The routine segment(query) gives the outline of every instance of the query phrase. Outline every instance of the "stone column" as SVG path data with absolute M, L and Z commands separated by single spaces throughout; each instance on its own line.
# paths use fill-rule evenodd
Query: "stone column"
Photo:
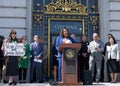
M 107 42 L 108 38 L 107 40 L 107 35 L 109 32 L 110 25 L 109 22 L 109 5 L 108 0 L 97 0 L 99 1 L 99 5 L 100 19 L 100 37 L 103 42 Z
M 26 37 L 27 37 L 27 41 L 29 43 L 31 42 L 31 38 L 33 38 L 31 37 L 32 36 L 32 0 L 26 0 L 27 3 L 26 2 L 27 10 L 26 10 L 26 17 L 28 18 L 26 19 Z M 31 81 L 29 80 L 30 79 L 30 66 L 29 67 L 27 72 L 27 79 L 26 78 L 27 82 Z M 30 65 L 30 64 L 29 64 Z
M 28 43 L 32 42 L 31 41 L 32 36 L 31 38 L 32 34 L 31 36 L 32 33 L 31 30 L 32 32 L 32 0 L 26 0 L 27 4 L 26 2 L 27 8 L 26 12 L 27 10 L 26 15 L 27 19 L 26 20 L 26 35 Z

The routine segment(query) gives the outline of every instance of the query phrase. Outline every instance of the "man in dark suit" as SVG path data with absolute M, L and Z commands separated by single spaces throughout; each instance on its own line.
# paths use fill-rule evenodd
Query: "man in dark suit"
M 38 35 L 35 35 L 34 38 L 34 42 L 30 44 L 31 55 L 32 55 L 31 61 L 31 65 L 30 69 L 31 67 L 30 74 L 30 82 L 33 82 L 33 78 L 35 66 L 37 68 L 38 72 L 38 79 L 40 84 L 42 81 L 42 65 L 43 53 L 44 51 L 43 44 L 39 42 L 39 38 Z

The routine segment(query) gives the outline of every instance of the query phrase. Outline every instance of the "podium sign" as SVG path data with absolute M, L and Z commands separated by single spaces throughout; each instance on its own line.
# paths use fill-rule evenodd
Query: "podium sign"
M 59 49 L 62 53 L 63 54 L 62 59 L 62 80 L 63 84 L 78 84 L 78 64 L 77 66 L 78 62 L 77 58 L 78 56 L 77 57 L 78 54 L 79 49 L 80 51 L 81 45 L 79 44 L 61 44 L 59 47 Z

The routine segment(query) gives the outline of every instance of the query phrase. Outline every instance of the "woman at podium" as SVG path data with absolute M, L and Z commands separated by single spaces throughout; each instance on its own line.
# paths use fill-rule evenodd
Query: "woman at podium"
M 70 38 L 69 32 L 67 28 L 63 28 L 60 33 L 60 36 L 57 37 L 56 42 L 56 48 L 58 52 L 58 81 L 61 82 L 62 82 L 62 54 L 59 50 L 59 45 L 63 43 L 75 43 L 74 39 L 71 37 Z

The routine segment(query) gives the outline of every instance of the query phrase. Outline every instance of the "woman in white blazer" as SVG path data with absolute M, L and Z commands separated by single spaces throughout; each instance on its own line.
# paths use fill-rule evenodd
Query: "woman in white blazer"
M 115 83 L 117 78 L 118 72 L 118 67 L 119 63 L 118 65 L 119 57 L 119 53 L 118 44 L 116 42 L 114 37 L 112 37 L 109 39 L 109 43 L 111 44 L 107 45 L 107 50 L 106 48 L 107 52 L 106 53 L 107 57 L 106 57 L 109 71 L 111 78 L 111 82 L 114 83 Z

